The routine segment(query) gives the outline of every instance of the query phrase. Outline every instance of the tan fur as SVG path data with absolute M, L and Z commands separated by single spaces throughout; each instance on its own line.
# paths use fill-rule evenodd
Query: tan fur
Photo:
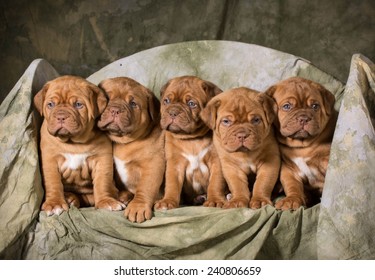
M 268 204 L 272 206 L 271 195 L 279 175 L 280 165 L 280 158 L 278 145 L 274 137 L 272 127 L 272 123 L 275 116 L 276 110 L 273 100 L 266 95 L 244 87 L 225 91 L 211 100 L 201 114 L 202 119 L 214 130 L 213 140 L 219 156 L 224 176 L 229 188 L 232 197 L 224 206 L 225 208 L 244 207 L 248 207 L 256 209 Z
M 221 91 L 217 86 L 209 82 L 193 76 L 185 76 L 172 79 L 165 85 L 161 91 L 161 125 L 164 130 L 166 135 L 165 150 L 167 162 L 165 180 L 165 196 L 155 204 L 155 209 L 170 209 L 178 207 L 180 203 L 181 194 L 186 204 L 197 204 L 202 203 L 204 197 L 207 193 L 207 199 L 204 203 L 205 206 L 221 207 L 225 201 L 223 190 L 225 185 L 216 151 L 212 143 L 212 134 L 209 128 L 204 124 L 199 115 L 201 111 L 206 105 L 209 100 Z
M 110 141 L 103 133 L 96 129 L 95 125 L 96 119 L 105 107 L 106 101 L 104 94 L 98 87 L 79 77 L 71 76 L 62 76 L 46 84 L 34 97 L 34 104 L 44 118 L 41 130 L 41 141 L 40 145 L 43 180 L 46 193 L 45 201 L 42 206 L 42 210 L 47 211 L 48 215 L 59 214 L 64 210 L 68 210 L 69 205 L 82 206 L 93 206 L 113 210 L 120 210 L 125 206 L 117 200 L 117 190 L 114 185 L 113 176 L 112 146 Z
M 337 113 L 334 108 L 335 99 L 332 93 L 319 84 L 303 78 L 295 77 L 283 81 L 269 88 L 266 93 L 274 99 L 278 106 L 278 116 L 275 122 L 277 133 L 276 133 L 282 156 L 282 165 L 281 169 L 280 180 L 287 197 L 276 204 L 276 208 L 285 210 L 292 209 L 296 209 L 302 206 L 310 206 L 318 202 L 322 193 L 329 157 L 331 143 L 337 118 Z
M 116 184 L 121 191 L 120 198 L 123 202 L 128 203 L 124 213 L 130 221 L 139 223 L 152 218 L 152 208 L 157 198 L 160 198 L 161 186 L 163 182 L 165 169 L 164 140 L 164 133 L 160 127 L 160 102 L 151 91 L 137 82 L 127 77 L 119 77 L 102 81 L 99 86 L 105 91 L 109 99 L 108 105 L 102 115 L 98 125 L 102 130 L 106 131 L 113 142 L 113 153 L 115 158 L 116 170 Z

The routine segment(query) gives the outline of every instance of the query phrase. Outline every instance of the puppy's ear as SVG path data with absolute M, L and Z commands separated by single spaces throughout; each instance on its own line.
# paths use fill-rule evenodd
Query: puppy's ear
M 276 92 L 277 87 L 278 86 L 274 85 L 270 87 L 269 87 L 264 93 L 272 98 L 273 98 L 274 93 Z
M 97 86 L 93 85 L 90 85 L 90 88 L 94 94 L 94 105 L 96 105 L 95 115 L 94 118 L 95 118 L 102 114 L 104 111 L 107 105 L 108 101 L 106 96 L 103 90 Z
M 323 86 L 319 84 L 316 83 L 315 85 L 321 94 L 324 103 L 324 107 L 326 111 L 327 115 L 331 115 L 334 110 L 335 101 L 335 96 L 328 90 Z
M 152 121 L 154 122 L 158 122 L 159 121 L 160 109 L 160 102 L 154 94 L 154 93 L 148 90 L 148 111 Z
M 169 81 L 165 84 L 164 84 L 160 90 L 160 99 L 161 101 L 167 88 L 170 84 L 170 81 Z
M 34 100 L 34 105 L 35 107 L 41 115 L 42 117 L 43 115 L 43 105 L 46 93 L 47 92 L 49 87 L 49 83 L 46 83 L 43 87 L 34 97 L 33 102 Z
M 210 98 L 210 99 L 219 94 L 223 91 L 217 86 L 211 82 L 207 81 L 204 81 L 202 84 L 202 89 L 207 93 Z
M 217 111 L 221 103 L 222 102 L 218 99 L 213 99 L 209 101 L 204 109 L 200 112 L 200 116 L 203 121 L 210 129 L 215 130 L 216 124 L 217 115 Z
M 276 103 L 270 96 L 265 93 L 259 93 L 257 97 L 257 100 L 261 103 L 266 114 L 267 122 L 271 125 L 274 121 L 276 117 L 278 108 Z

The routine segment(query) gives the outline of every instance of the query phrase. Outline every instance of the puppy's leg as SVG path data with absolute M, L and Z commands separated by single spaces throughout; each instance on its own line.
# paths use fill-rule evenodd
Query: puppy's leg
M 156 202 L 154 208 L 158 210 L 164 210 L 176 208 L 179 206 L 181 193 L 184 180 L 186 167 L 186 163 L 181 165 L 181 163 L 177 166 L 171 164 L 171 161 L 167 161 L 166 171 L 165 186 L 165 193 L 163 199 Z M 175 162 L 177 161 L 172 161 Z
M 295 210 L 302 206 L 305 206 L 306 204 L 303 186 L 302 178 L 296 176 L 295 172 L 287 167 L 285 164 L 282 164 L 281 169 L 280 178 L 286 197 L 280 200 L 275 204 L 275 208 L 283 210 Z
M 100 157 L 97 157 L 95 166 L 92 172 L 94 191 L 95 207 L 99 209 L 117 210 L 121 210 L 125 208 L 125 204 L 116 199 L 118 196 L 118 190 L 115 186 L 113 178 L 113 164 L 112 155 L 108 154 Z
M 160 190 L 160 188 L 163 182 L 164 174 L 164 168 L 160 167 L 164 165 L 164 161 L 160 162 L 150 161 L 150 164 L 143 169 L 140 178 L 141 178 L 136 188 L 136 192 L 134 198 L 128 205 L 125 210 L 124 214 L 130 221 L 139 223 L 143 222 L 152 218 L 152 208 Z
M 225 194 L 225 182 L 223 174 L 221 169 L 221 165 L 219 159 L 217 158 L 213 162 L 210 168 L 210 173 L 209 184 L 207 190 L 207 198 L 203 205 L 207 207 L 219 207 L 219 208 L 223 207 L 226 201 Z
M 45 201 L 42 205 L 41 209 L 46 212 L 48 216 L 55 214 L 59 215 L 65 210 L 66 212 L 69 208 L 68 204 L 65 199 L 64 194 L 64 188 L 61 180 L 61 176 L 58 170 L 57 162 L 52 159 L 45 156 L 42 151 L 42 166 L 44 183 L 45 191 Z
M 238 166 L 233 166 L 229 164 L 222 163 L 222 168 L 224 177 L 227 182 L 231 195 L 231 199 L 224 204 L 223 208 L 235 208 L 248 207 L 249 202 L 250 198 L 250 193 L 248 185 L 248 181 L 247 174 L 238 168 Z
M 277 181 L 279 175 L 280 165 L 280 160 L 274 159 L 272 157 L 273 161 L 271 162 L 267 162 L 262 165 L 257 172 L 256 179 L 254 184 L 252 197 L 248 206 L 253 209 L 258 209 L 266 205 L 273 205 L 271 199 L 271 195 Z

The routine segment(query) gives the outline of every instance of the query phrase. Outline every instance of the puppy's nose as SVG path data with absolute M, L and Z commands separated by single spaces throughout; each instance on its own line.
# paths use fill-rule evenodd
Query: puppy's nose
M 245 142 L 244 141 L 248 136 L 249 135 L 244 132 L 239 132 L 241 133 L 237 133 L 236 136 L 237 140 L 241 142 Z
M 117 115 L 119 114 L 121 110 L 119 109 L 121 108 L 116 107 L 112 107 L 111 106 L 110 111 L 112 115 L 112 116 Z
M 169 114 L 171 118 L 173 118 L 177 117 L 180 113 L 180 111 L 176 109 L 172 109 L 168 111 Z
M 299 116 L 297 119 L 300 124 L 303 125 L 307 124 L 307 123 L 312 119 L 305 115 L 301 115 L 303 116 Z
M 58 122 L 62 123 L 69 117 L 66 113 L 62 112 L 57 112 L 55 116 Z

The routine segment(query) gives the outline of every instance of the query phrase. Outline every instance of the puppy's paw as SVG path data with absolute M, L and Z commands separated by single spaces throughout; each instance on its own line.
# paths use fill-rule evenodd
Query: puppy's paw
M 100 209 L 106 209 L 112 211 L 119 211 L 125 208 L 126 207 L 125 204 L 111 197 L 106 197 L 108 198 L 104 198 L 95 203 L 95 208 Z
M 132 200 L 134 196 L 131 192 L 127 191 L 120 191 L 119 194 L 119 201 L 126 205 L 128 205 L 131 200 Z
M 269 205 L 273 205 L 272 201 L 268 198 L 264 197 L 252 197 L 251 201 L 250 199 L 249 207 L 252 209 L 259 209 L 264 206 Z
M 247 208 L 249 204 L 249 200 L 245 198 L 233 198 L 223 204 L 225 205 L 222 207 L 226 209 L 231 208 Z
M 300 207 L 305 205 L 304 199 L 300 197 L 294 196 L 288 196 L 276 202 L 275 207 L 276 209 L 283 210 L 296 210 Z
M 152 218 L 152 210 L 150 206 L 145 203 L 141 203 L 133 201 L 129 203 L 124 212 L 124 215 L 129 221 L 134 222 L 141 223 Z
M 61 199 L 63 200 L 55 199 L 57 200 L 48 200 L 44 202 L 41 209 L 46 212 L 47 216 L 55 215 L 59 215 L 64 211 L 68 211 L 69 207 L 65 200 Z
M 156 202 L 154 208 L 157 210 L 166 210 L 173 209 L 178 207 L 178 202 L 171 199 L 163 199 Z
M 203 206 L 208 207 L 213 207 L 222 208 L 224 205 L 226 201 L 224 197 L 222 198 L 209 198 L 204 202 Z

